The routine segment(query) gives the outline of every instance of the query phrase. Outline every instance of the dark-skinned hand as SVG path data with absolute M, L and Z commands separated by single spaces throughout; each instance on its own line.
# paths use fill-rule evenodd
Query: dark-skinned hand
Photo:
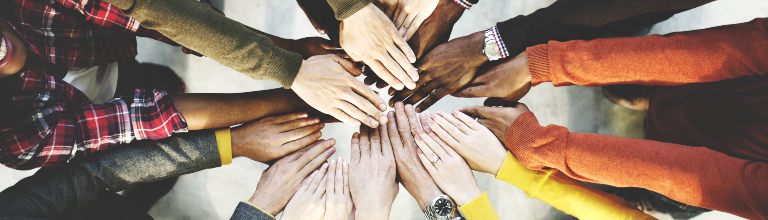
M 528 107 L 524 104 L 516 102 L 512 102 L 493 98 L 490 98 L 485 101 L 484 106 L 480 106 L 466 107 L 458 110 L 472 117 L 476 118 L 478 122 L 493 132 L 496 137 L 500 140 L 504 140 L 507 131 L 519 116 L 529 111 Z
M 482 65 L 489 61 L 482 51 L 484 47 L 484 33 L 481 31 L 470 35 L 455 39 L 440 45 L 430 52 L 419 62 L 420 78 L 415 89 L 411 90 L 395 91 L 389 104 L 393 106 L 396 101 L 403 101 L 407 104 L 412 104 L 419 103 L 416 109 L 418 113 L 425 110 L 445 96 L 453 93 L 461 89 L 471 81 L 472 81 Z
M 506 61 L 493 67 L 481 74 L 469 83 L 467 87 L 452 94 L 458 97 L 492 97 L 512 101 L 517 101 L 527 94 L 531 87 L 531 74 L 528 65 L 527 54 L 524 52 L 514 58 Z

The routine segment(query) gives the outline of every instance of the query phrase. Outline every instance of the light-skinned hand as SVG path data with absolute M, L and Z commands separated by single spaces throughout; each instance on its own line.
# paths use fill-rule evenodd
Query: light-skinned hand
M 321 123 L 319 118 L 309 117 L 307 113 L 300 112 L 277 116 L 268 117 L 244 124 L 232 129 L 232 151 L 233 157 L 243 156 L 259 162 L 266 162 L 274 160 L 301 149 L 311 144 L 319 139 L 322 135 L 321 130 L 325 123 Z
M 283 220 L 317 220 L 322 219 L 325 212 L 326 192 L 325 184 L 327 184 L 328 178 L 326 174 L 329 168 L 328 163 L 325 163 L 320 169 L 315 171 L 303 181 L 301 186 L 288 203 L 282 217 Z
M 420 61 L 419 68 L 421 71 L 421 77 L 417 82 L 417 88 L 409 90 L 397 91 L 391 91 L 393 95 L 389 105 L 393 105 L 397 101 L 403 101 L 407 104 L 414 104 L 419 103 L 416 109 L 418 113 L 428 108 L 445 96 L 451 94 L 467 85 L 475 76 L 481 66 L 488 61 L 487 57 L 482 53 L 484 46 L 484 32 L 479 32 L 467 36 L 455 39 L 440 45 L 430 52 Z
M 493 97 L 513 101 L 517 101 L 527 94 L 531 87 L 531 74 L 529 69 L 527 55 L 523 52 L 514 58 L 506 61 L 493 67 L 481 74 L 469 83 L 469 86 L 453 94 L 458 97 Z
M 335 161 L 331 161 L 329 171 L 327 174 L 327 181 L 325 186 L 326 198 L 324 219 L 333 220 L 344 220 L 353 219 L 353 203 L 349 187 L 349 164 L 345 162 L 341 156 Z
M 472 117 L 477 118 L 477 121 L 492 132 L 500 140 L 504 140 L 506 134 L 509 129 L 517 118 L 524 113 L 529 112 L 528 108 L 525 104 L 519 103 L 510 107 L 500 107 L 478 106 L 462 108 L 460 111 Z M 487 100 L 485 104 L 489 104 Z
M 392 146 L 395 158 L 397 171 L 400 181 L 404 187 L 416 200 L 421 209 L 424 210 L 431 200 L 443 194 L 428 172 L 421 163 L 417 154 L 418 148 L 414 139 L 414 135 L 422 129 L 417 118 L 417 114 L 411 105 L 404 106 L 402 102 L 395 103 L 395 112 L 388 112 L 389 121 L 387 125 L 388 127 L 389 139 Z
M 291 198 L 298 190 L 303 182 L 311 173 L 319 168 L 335 151 L 333 147 L 335 141 L 332 139 L 314 142 L 311 146 L 282 158 L 263 172 L 253 195 L 249 200 L 251 204 L 268 213 L 274 216 L 284 209 Z
M 387 126 L 381 126 L 377 129 L 372 129 L 364 127 L 360 127 L 360 133 L 353 134 L 351 145 L 350 182 L 350 190 L 355 208 L 355 219 L 389 219 L 390 210 L 396 196 L 399 188 L 395 179 L 396 175 L 396 167 L 392 150 L 390 144 L 381 144 L 389 142 Z
M 470 167 L 474 170 L 491 174 L 496 175 L 501 167 L 506 157 L 506 150 L 503 145 L 491 131 L 467 115 L 458 111 L 454 111 L 451 115 L 444 113 L 431 114 L 430 126 L 431 132 L 435 133 L 439 138 L 467 161 Z
M 341 22 L 340 31 L 340 45 L 351 58 L 356 61 L 361 61 L 368 65 L 378 76 L 389 84 L 395 89 L 400 90 L 405 87 L 410 88 L 415 88 L 415 82 L 419 77 L 415 67 L 412 64 L 416 59 L 415 55 L 409 46 L 397 31 L 395 27 L 389 19 L 381 10 L 371 3 L 358 11 Z
M 418 154 L 421 161 L 433 179 L 442 190 L 449 196 L 454 199 L 459 206 L 466 205 L 475 198 L 481 195 L 482 193 L 472 173 L 472 171 L 465 161 L 450 147 L 439 139 L 435 139 L 424 133 L 420 133 L 416 137 L 416 142 L 420 150 Z
M 311 57 L 303 62 L 292 86 L 292 90 L 308 104 L 319 111 L 332 116 L 347 124 L 358 126 L 362 123 L 371 127 L 376 127 L 381 123 L 386 123 L 386 118 L 382 111 L 386 110 L 386 105 L 382 98 L 372 90 L 354 77 L 361 74 L 360 69 L 356 68 L 354 63 L 331 54 Z
M 380 7 L 384 8 L 384 11 L 392 20 L 399 33 L 407 40 L 411 38 L 424 21 L 431 15 L 436 8 L 440 0 L 378 0 L 374 2 L 381 6 Z

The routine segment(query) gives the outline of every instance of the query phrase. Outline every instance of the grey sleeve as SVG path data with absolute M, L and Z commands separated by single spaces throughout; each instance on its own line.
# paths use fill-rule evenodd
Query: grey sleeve
M 230 219 L 231 220 L 274 220 L 275 218 L 269 214 L 265 213 L 262 211 L 248 204 L 242 202 L 239 203 Z
M 60 218 L 64 216 L 70 216 L 84 209 L 102 193 L 121 191 L 131 184 L 149 182 L 220 166 L 220 159 L 213 130 L 176 135 L 166 140 L 136 142 L 95 156 L 86 160 L 66 165 L 42 169 L 35 174 L 20 181 L 16 184 L 0 193 L 0 219 L 43 219 Z

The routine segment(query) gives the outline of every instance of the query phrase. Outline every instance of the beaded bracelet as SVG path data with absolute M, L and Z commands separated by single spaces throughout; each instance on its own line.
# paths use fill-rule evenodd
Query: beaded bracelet
M 467 0 L 455 0 L 453 1 L 462 7 L 466 9 L 470 9 L 474 4 Z

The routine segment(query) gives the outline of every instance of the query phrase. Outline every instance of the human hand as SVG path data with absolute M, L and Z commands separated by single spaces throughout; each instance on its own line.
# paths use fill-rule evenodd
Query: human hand
M 410 39 L 417 30 L 422 24 L 435 10 L 440 0 L 378 0 L 376 3 L 385 8 L 385 13 L 393 20 L 394 24 L 401 36 L 407 40 Z
M 377 129 L 371 129 L 364 127 L 360 127 L 360 133 L 353 134 L 351 145 L 350 182 L 349 187 L 355 207 L 355 215 L 356 219 L 389 219 L 389 214 L 391 207 L 399 188 L 395 180 L 396 174 L 396 167 L 391 146 L 390 147 L 387 126 L 381 126 Z
M 304 59 L 319 55 L 332 54 L 338 54 L 343 52 L 340 47 L 333 42 L 324 38 L 318 37 L 308 37 L 304 38 L 293 40 L 288 45 L 291 47 L 286 49 L 301 54 Z
M 465 10 L 465 9 L 460 6 L 451 0 L 439 0 L 439 3 L 434 11 L 421 25 L 411 38 L 409 36 L 409 42 L 416 55 L 417 58 L 420 58 L 437 46 L 448 41 L 450 37 L 453 27 L 460 18 Z
M 413 195 L 421 209 L 424 210 L 431 200 L 443 194 L 428 172 L 421 163 L 417 155 L 417 147 L 413 136 L 422 129 L 419 123 L 416 112 L 411 105 L 404 106 L 402 102 L 395 103 L 395 111 L 388 114 L 388 127 L 389 139 L 392 146 L 396 163 L 397 172 L 401 183 L 410 194 Z
M 341 22 L 340 33 L 340 44 L 351 58 L 356 61 L 362 61 L 370 67 L 381 78 L 394 88 L 400 91 L 404 87 L 411 88 L 415 88 L 415 82 L 419 77 L 415 68 L 412 64 L 416 59 L 415 55 L 406 42 L 397 32 L 394 25 L 381 10 L 372 4 L 369 4 Z
M 348 163 L 344 162 L 342 157 L 340 157 L 335 161 L 331 161 L 329 171 L 327 174 L 327 181 L 325 186 L 326 198 L 324 219 L 333 220 L 345 220 L 353 218 L 353 204 L 349 187 L 349 168 Z
M 528 107 L 522 103 L 516 103 L 513 105 L 509 105 L 505 104 L 504 107 L 488 107 L 491 106 L 499 106 L 492 103 L 493 99 L 486 100 L 486 106 L 478 106 L 462 108 L 460 111 L 472 117 L 477 118 L 477 121 L 485 127 L 492 131 L 499 140 L 504 140 L 505 137 L 508 130 L 519 116 L 529 111 Z
M 301 186 L 288 203 L 284 210 L 282 219 L 287 220 L 322 219 L 325 212 L 326 193 L 325 186 L 328 180 L 326 173 L 328 170 L 328 163 L 324 163 L 320 170 L 315 171 L 303 181 Z
M 420 160 L 437 184 L 447 195 L 454 199 L 459 206 L 463 206 L 482 194 L 469 166 L 456 152 L 439 139 L 435 139 L 424 133 L 419 133 L 415 139 L 420 150 L 418 154 Z
M 513 58 L 498 65 L 481 74 L 471 82 L 469 86 L 461 90 L 454 93 L 455 96 L 462 97 L 494 97 L 512 101 L 517 101 L 527 94 L 531 87 L 531 74 L 528 65 L 527 54 L 524 52 Z
M 397 91 L 389 91 L 394 93 L 389 105 L 392 105 L 397 101 L 405 100 L 405 104 L 414 104 L 420 102 L 415 111 L 426 110 L 444 96 L 459 90 L 472 80 L 480 67 L 489 60 L 482 52 L 484 45 L 484 32 L 478 32 L 467 36 L 455 39 L 438 46 L 427 54 L 420 62 L 419 68 L 422 72 L 422 76 L 417 83 L 417 88 L 411 90 Z
M 506 150 L 502 144 L 492 132 L 476 121 L 463 113 L 456 111 L 452 114 L 440 113 L 431 115 L 430 126 L 430 132 L 434 133 L 443 141 L 467 161 L 470 167 L 474 170 L 495 175 L 501 167 L 506 157 Z
M 268 162 L 292 153 L 309 145 L 319 139 L 322 135 L 321 129 L 325 126 L 318 118 L 312 117 L 308 117 L 308 113 L 292 113 L 284 115 L 263 118 L 255 121 L 246 123 L 238 127 L 232 129 L 231 133 L 233 157 L 243 156 L 259 162 Z
M 312 146 L 302 150 L 291 154 L 281 159 L 264 171 L 259 181 L 255 191 L 249 202 L 260 209 L 274 216 L 284 208 L 291 198 L 298 190 L 300 186 L 307 176 L 320 167 L 335 151 L 333 147 L 335 141 L 332 139 L 315 142 Z
M 360 70 L 355 67 L 354 63 L 334 55 L 322 55 L 311 57 L 303 62 L 292 86 L 292 90 L 308 104 L 319 111 L 332 116 L 348 124 L 359 126 L 361 122 L 369 127 L 376 127 L 387 120 L 382 111 L 386 110 L 386 105 L 381 97 L 368 87 L 353 77 L 361 74 Z

